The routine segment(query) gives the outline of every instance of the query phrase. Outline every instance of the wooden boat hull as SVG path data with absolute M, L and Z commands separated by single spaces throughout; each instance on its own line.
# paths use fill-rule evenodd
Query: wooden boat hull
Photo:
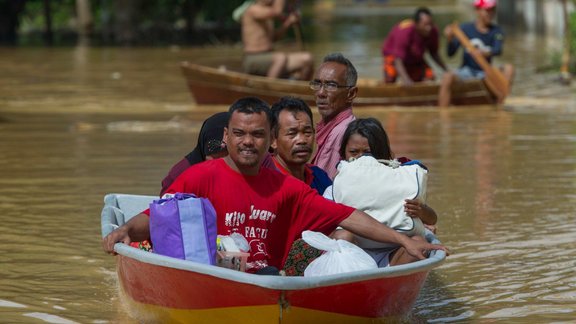
M 273 79 L 236 72 L 224 66 L 217 68 L 186 62 L 182 62 L 181 67 L 189 89 L 197 104 L 204 105 L 228 105 L 240 98 L 248 96 L 255 96 L 271 103 L 284 96 L 295 96 L 301 98 L 311 105 L 315 105 L 314 93 L 309 87 L 308 82 L 282 79 Z M 419 83 L 409 87 L 392 84 L 384 84 L 377 80 L 362 79 L 358 80 L 358 94 L 354 102 L 354 107 L 379 106 L 436 106 L 438 101 L 439 84 L 435 83 Z M 455 83 L 452 88 L 452 104 L 457 105 L 483 105 L 495 103 L 495 98 L 481 79 Z
M 158 255 L 120 244 L 116 244 L 118 277 L 122 299 L 131 315 L 143 321 L 208 323 L 223 322 L 258 323 L 371 323 L 404 316 L 410 312 L 430 270 L 440 264 L 446 258 L 443 251 L 435 251 L 428 259 L 406 265 L 313 278 L 295 277 L 260 276 Z M 112 214 L 106 205 L 102 214 L 102 234 L 105 235 L 118 225 L 130 217 L 121 213 L 122 198 L 111 198 L 109 194 L 105 200 L 116 205 Z M 428 241 L 438 242 L 432 234 L 428 233 Z

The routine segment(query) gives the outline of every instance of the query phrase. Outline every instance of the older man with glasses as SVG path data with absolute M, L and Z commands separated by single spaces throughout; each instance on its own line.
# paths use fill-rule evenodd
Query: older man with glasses
M 315 93 L 316 103 L 321 120 L 316 126 L 316 134 L 317 150 L 312 160 L 312 163 L 325 170 L 331 179 L 334 179 L 337 172 L 336 166 L 340 160 L 340 156 L 339 151 L 343 135 L 349 123 L 355 119 L 352 110 L 352 105 L 353 101 L 357 95 L 358 88 L 356 87 L 357 77 L 357 71 L 351 62 L 340 53 L 333 53 L 324 57 L 323 62 L 316 72 L 313 79 L 310 83 L 310 87 Z

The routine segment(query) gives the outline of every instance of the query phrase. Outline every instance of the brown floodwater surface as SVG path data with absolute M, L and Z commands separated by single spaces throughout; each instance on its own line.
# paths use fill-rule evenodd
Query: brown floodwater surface
M 205 117 L 228 107 L 195 106 L 177 66 L 181 60 L 200 60 L 207 57 L 232 57 L 240 55 L 239 47 L 185 48 L 0 48 L 0 323 L 40 322 L 59 323 L 83 323 L 132 322 L 118 297 L 114 258 L 103 253 L 100 246 L 100 213 L 104 194 L 114 192 L 157 195 L 161 180 L 172 165 L 194 147 L 200 125 Z M 442 266 L 432 271 L 412 313 L 412 321 L 445 322 L 567 323 L 576 319 L 576 226 L 576 93 L 574 85 L 565 88 L 554 81 L 555 75 L 534 73 L 547 53 L 537 36 L 515 36 L 508 42 L 513 50 L 504 58 L 517 64 L 518 74 L 512 94 L 504 107 L 475 107 L 439 110 L 425 107 L 410 110 L 373 108 L 355 111 L 359 117 L 374 116 L 381 120 L 389 133 L 395 155 L 419 159 L 430 168 L 428 203 L 439 213 L 439 237 L 454 253 Z M 378 41 L 368 41 L 362 45 L 375 55 L 369 56 L 353 42 L 310 45 L 318 63 L 326 52 L 338 50 L 348 54 L 357 65 L 361 76 L 379 76 Z

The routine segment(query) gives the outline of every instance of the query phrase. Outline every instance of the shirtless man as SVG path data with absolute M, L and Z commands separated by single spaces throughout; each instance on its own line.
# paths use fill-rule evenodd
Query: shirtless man
M 312 55 L 308 52 L 296 52 L 290 53 L 274 51 L 273 46 L 274 42 L 283 36 L 289 28 L 299 21 L 299 15 L 293 11 L 283 20 L 280 28 L 275 29 L 274 24 L 274 19 L 281 19 L 283 15 L 285 0 L 257 0 L 250 5 L 242 15 L 241 19 L 242 29 L 242 39 L 244 46 L 244 55 L 243 66 L 246 73 L 271 77 L 276 78 L 286 77 L 303 80 L 310 80 L 313 70 L 313 60 Z

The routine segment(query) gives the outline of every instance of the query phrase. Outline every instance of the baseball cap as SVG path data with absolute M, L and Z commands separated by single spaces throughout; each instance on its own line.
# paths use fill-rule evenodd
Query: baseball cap
M 476 8 L 483 9 L 490 9 L 496 6 L 497 5 L 497 1 L 495 0 L 474 0 L 474 5 Z

